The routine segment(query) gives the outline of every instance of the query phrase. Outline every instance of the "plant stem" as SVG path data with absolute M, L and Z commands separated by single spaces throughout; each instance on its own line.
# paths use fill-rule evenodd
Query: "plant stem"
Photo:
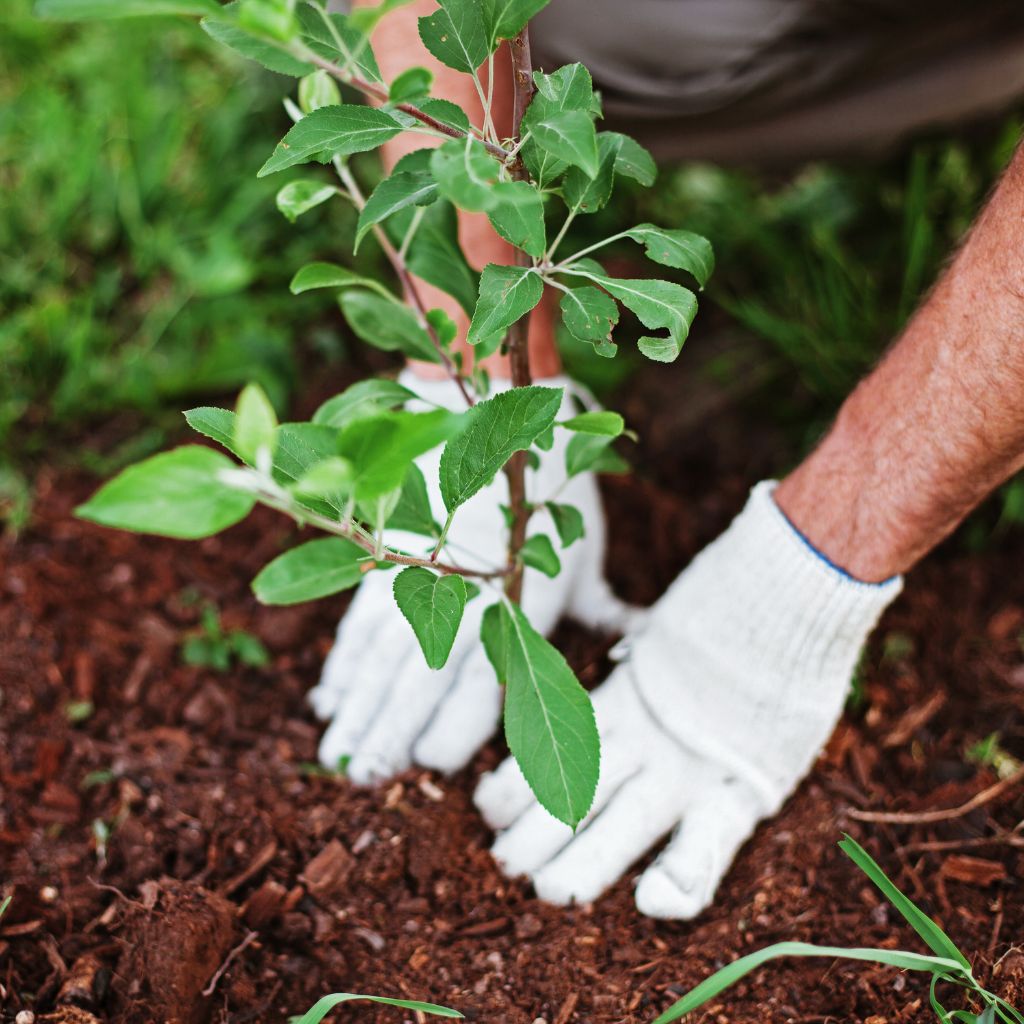
M 584 248 L 574 253 L 562 260 L 551 268 L 552 271 L 557 271 L 563 268 L 582 257 L 617 240 L 628 237 L 627 232 L 620 232 Z M 553 246 L 549 253 L 549 258 L 553 255 L 554 249 Z
M 574 219 L 576 214 L 576 209 L 570 210 L 562 226 L 547 251 L 544 255 L 543 260 L 545 263 L 550 262 L 568 230 Z
M 455 364 L 444 348 L 435 329 L 426 316 L 427 310 L 405 261 L 404 252 L 397 251 L 380 225 L 374 225 L 372 231 L 399 279 L 406 294 L 416 313 L 420 325 L 428 335 L 442 365 L 449 377 L 457 387 L 468 406 L 472 407 L 475 402 L 466 387 L 464 381 Z M 365 206 L 365 198 L 352 172 L 342 158 L 334 157 L 333 164 L 338 175 L 347 190 L 354 205 L 360 210 Z
M 509 563 L 512 572 L 506 578 L 505 591 L 508 598 L 518 604 L 522 599 L 523 567 L 518 554 L 525 541 L 530 512 L 526 499 L 525 480 L 526 452 L 516 452 L 505 466 L 509 487 L 509 501 L 512 517 L 509 541 Z M 534 93 L 528 25 L 510 43 L 512 63 L 514 95 L 513 120 L 513 146 L 520 140 L 522 120 Z M 529 313 L 510 327 L 507 338 L 507 346 L 513 387 L 529 386 L 531 381 L 528 339 Z M 521 159 L 516 158 L 510 169 L 516 180 L 529 180 Z M 529 255 L 521 249 L 516 249 L 516 264 L 524 268 L 533 265 Z

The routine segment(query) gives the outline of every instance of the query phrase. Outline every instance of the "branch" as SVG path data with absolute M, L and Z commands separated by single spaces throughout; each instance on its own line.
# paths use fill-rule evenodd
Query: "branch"
M 517 555 L 525 542 L 527 527 L 531 512 L 526 500 L 525 480 L 526 452 L 516 452 L 505 466 L 509 487 L 509 499 L 512 516 L 509 544 L 509 560 L 512 570 L 506 581 L 506 594 L 510 600 L 519 603 L 522 595 L 523 569 Z M 510 43 L 513 74 L 514 99 L 513 116 L 513 146 L 517 146 L 521 136 L 522 121 L 533 94 L 532 59 L 527 25 Z M 531 383 L 528 340 L 529 312 L 509 328 L 507 344 L 513 388 L 527 386 Z M 529 180 L 521 159 L 516 158 L 510 169 L 515 180 Z M 518 266 L 531 266 L 528 253 L 516 248 L 516 262 Z
M 478 136 L 450 126 L 421 110 L 411 103 L 397 103 L 395 108 L 414 118 L 434 131 L 455 139 L 470 137 L 482 145 L 493 155 L 504 161 L 508 158 L 510 152 L 500 145 Z M 387 103 L 389 99 L 387 90 L 381 88 L 321 57 L 313 51 L 305 49 L 300 58 L 308 61 L 337 79 L 341 82 L 354 88 L 369 98 L 381 103 Z

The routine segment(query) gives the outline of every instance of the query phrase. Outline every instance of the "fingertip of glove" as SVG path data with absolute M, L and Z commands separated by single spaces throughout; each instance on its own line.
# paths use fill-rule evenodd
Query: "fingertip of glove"
M 637 884 L 635 895 L 635 902 L 640 914 L 657 919 L 689 920 L 698 915 L 710 902 L 699 885 L 684 888 L 655 864 L 650 867 L 640 878 Z

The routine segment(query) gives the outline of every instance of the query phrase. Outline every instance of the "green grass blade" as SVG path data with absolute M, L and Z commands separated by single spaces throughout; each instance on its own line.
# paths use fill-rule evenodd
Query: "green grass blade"
M 869 854 L 847 834 L 839 845 L 845 854 L 864 872 L 915 930 L 925 943 L 936 955 L 956 961 L 967 975 L 971 976 L 972 966 L 942 929 L 895 886 Z
M 782 942 L 743 957 L 726 966 L 701 983 L 657 1018 L 654 1024 L 669 1024 L 702 1005 L 755 969 L 771 960 L 786 957 L 828 957 L 880 963 L 906 970 L 926 971 L 936 975 L 963 972 L 960 962 L 943 957 L 935 957 L 904 951 L 821 946 L 799 942 Z
M 994 1006 L 996 1014 L 1004 1021 L 1008 1024 L 1024 1024 L 1024 1016 L 1005 1000 L 991 993 L 985 992 L 984 996 L 994 1001 Z
M 289 1024 L 319 1024 L 333 1008 L 342 1003 L 354 1000 L 363 1000 L 453 1019 L 462 1019 L 463 1015 L 457 1011 L 431 1003 L 355 993 L 335 993 L 326 995 L 319 1000 L 303 1015 L 290 1018 Z
M 0 918 L 2 918 L 7 910 L 9 906 L 12 901 L 12 896 L 9 895 L 0 902 Z

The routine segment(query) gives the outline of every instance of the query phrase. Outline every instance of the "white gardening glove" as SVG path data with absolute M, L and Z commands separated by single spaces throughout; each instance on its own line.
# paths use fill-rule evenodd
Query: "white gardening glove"
M 318 717 L 331 720 L 318 749 L 321 762 L 331 769 L 348 757 L 347 775 L 359 785 L 379 781 L 415 763 L 449 773 L 464 766 L 493 733 L 501 715 L 502 692 L 479 640 L 480 618 L 490 601 L 486 592 L 467 604 L 459 633 L 444 669 L 428 669 L 411 627 L 396 606 L 392 593 L 394 572 L 375 572 L 361 585 L 339 626 L 336 640 L 310 698 Z M 527 568 L 524 584 L 524 609 L 538 632 L 549 633 L 564 614 L 589 626 L 621 631 L 632 611 L 615 597 L 603 577 L 605 526 L 595 477 L 587 472 L 565 481 L 565 448 L 570 434 L 556 429 L 554 448 L 541 454 L 539 469 L 526 469 L 527 500 L 534 501 L 553 499 L 576 506 L 583 515 L 586 536 L 562 550 L 547 510 L 532 515 L 528 532 L 549 534 L 561 559 L 562 572 L 554 579 Z M 500 472 L 494 481 L 457 510 L 444 557 L 470 568 L 499 568 L 507 562 L 507 533 L 499 506 L 509 502 L 505 475 Z M 451 381 L 424 380 L 406 370 L 399 381 L 430 404 L 458 410 L 467 408 Z M 434 516 L 443 522 L 445 512 L 438 485 L 439 449 L 416 460 L 426 480 Z M 429 539 L 387 530 L 386 541 L 409 552 L 430 552 Z M 569 399 L 570 380 L 560 377 L 536 383 L 567 388 L 561 419 L 576 413 Z M 491 393 L 504 387 L 496 381 Z
M 529 875 L 540 898 L 561 904 L 595 899 L 663 836 L 676 829 L 667 847 L 638 880 L 635 900 L 641 913 L 660 918 L 691 918 L 707 906 L 736 852 L 762 818 L 774 814 L 813 764 L 840 716 L 860 650 L 882 611 L 899 592 L 903 582 L 897 577 L 878 585 L 857 582 L 820 556 L 787 520 L 772 499 L 773 481 L 755 486 L 744 510 L 721 537 L 699 554 L 654 607 L 638 633 L 627 640 L 627 659 L 593 695 L 602 746 L 600 778 L 593 809 L 575 835 L 537 804 L 511 758 L 480 781 L 475 800 L 488 824 L 500 831 L 492 851 L 508 876 Z

